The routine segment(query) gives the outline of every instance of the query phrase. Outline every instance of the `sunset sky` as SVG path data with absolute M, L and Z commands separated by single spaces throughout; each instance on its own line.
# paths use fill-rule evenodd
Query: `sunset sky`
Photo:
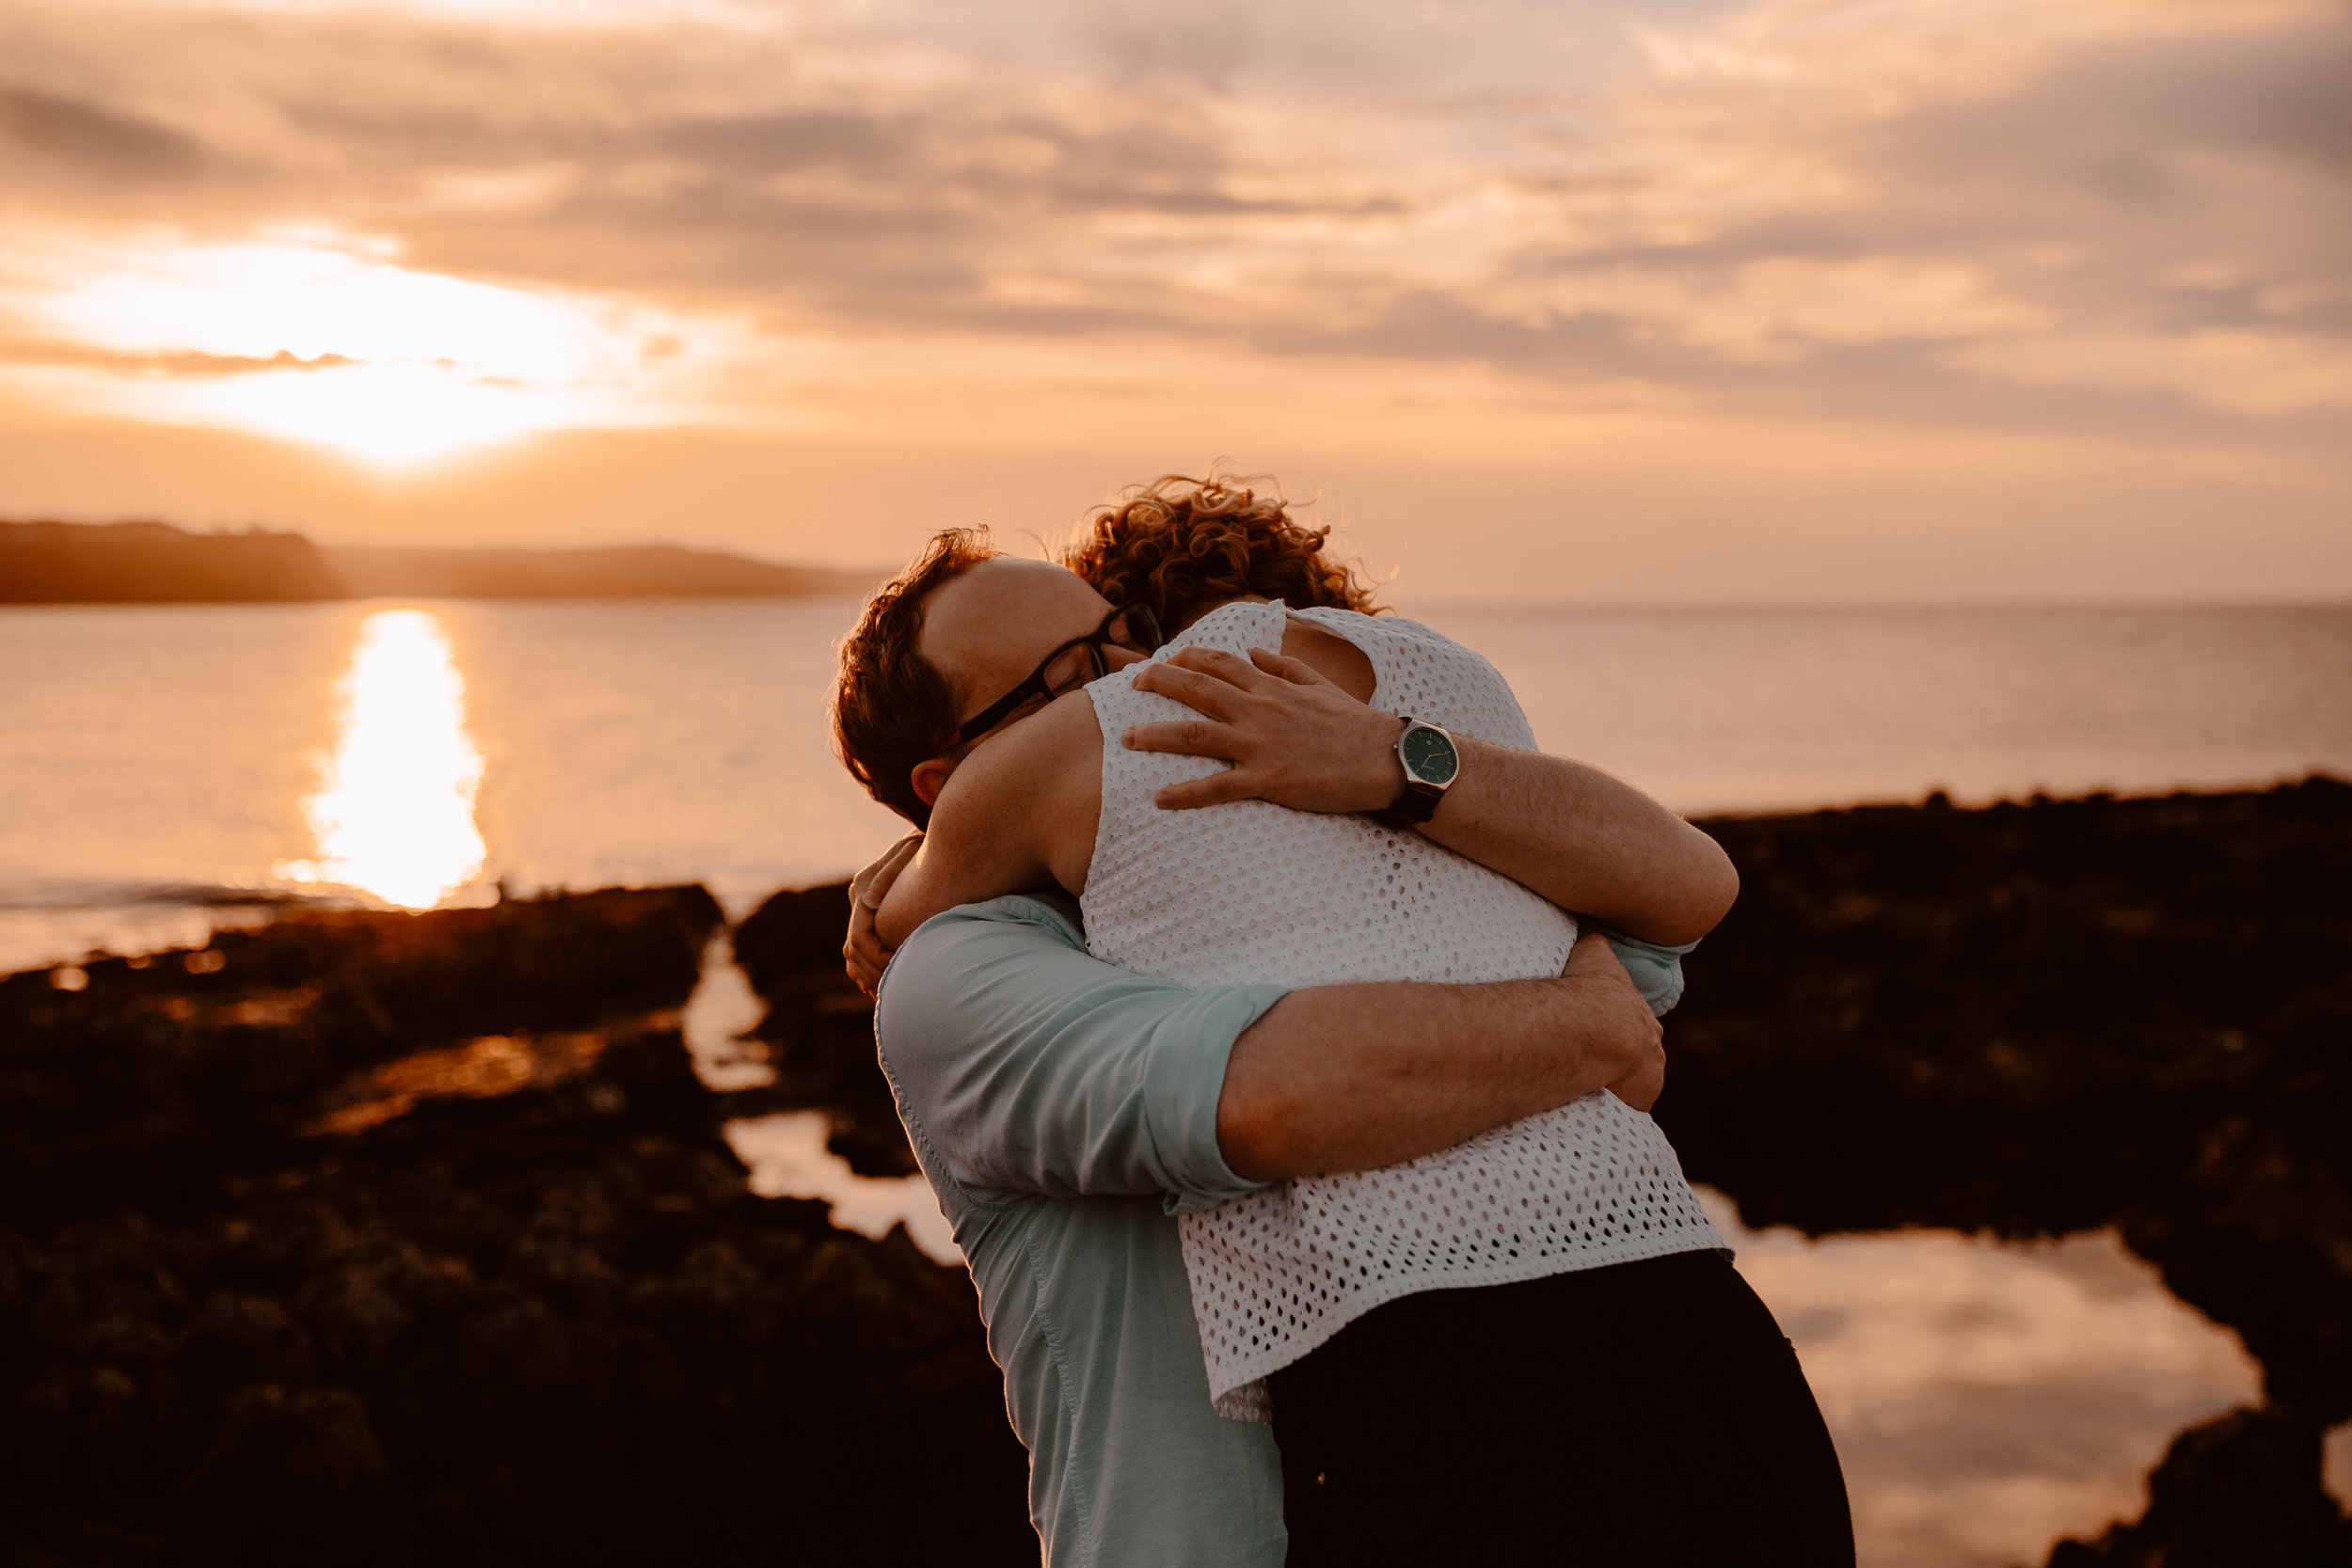
M 1118 484 L 1216 460 L 1276 474 L 1406 600 L 1773 601 L 2307 599 L 2352 596 L 2352 7 L 2336 0 L 0 0 L 0 515 L 292 526 L 338 543 L 691 543 L 848 566 L 893 562 L 944 523 L 1055 535 Z

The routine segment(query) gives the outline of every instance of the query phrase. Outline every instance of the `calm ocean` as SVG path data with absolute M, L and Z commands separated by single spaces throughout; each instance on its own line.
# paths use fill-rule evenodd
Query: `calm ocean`
M 365 893 L 409 904 L 544 888 L 702 880 L 738 911 L 777 887 L 837 879 L 890 842 L 899 826 L 852 786 L 830 753 L 821 712 L 832 644 L 854 611 L 849 601 L 707 601 L 14 608 L 0 611 L 0 972 L 110 948 L 176 942 L 262 900 Z M 2352 771 L 2352 608 L 1972 610 L 1504 610 L 1447 607 L 1422 617 L 1491 656 L 1518 689 L 1544 745 L 1610 768 L 1689 814 L 1917 799 L 1939 786 L 1963 802 L 2027 794 L 2261 784 L 2319 768 Z

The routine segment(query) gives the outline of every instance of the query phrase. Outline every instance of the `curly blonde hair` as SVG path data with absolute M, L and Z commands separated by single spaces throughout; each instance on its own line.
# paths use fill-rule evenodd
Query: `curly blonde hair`
M 1293 608 L 1331 607 L 1379 614 L 1373 589 L 1348 565 L 1325 553 L 1329 528 L 1311 528 L 1291 516 L 1288 502 L 1264 477 L 1227 478 L 1213 474 L 1205 480 L 1173 474 L 1134 488 L 1089 514 L 1082 537 L 1057 556 L 1114 605 L 1144 603 L 1171 633 L 1218 603 L 1249 594 L 1284 601 Z

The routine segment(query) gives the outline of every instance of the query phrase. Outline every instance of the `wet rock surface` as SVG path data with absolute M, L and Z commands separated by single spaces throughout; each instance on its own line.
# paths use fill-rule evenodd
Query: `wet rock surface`
M 45 973 L 0 984 L 0 1047 L 11 1085 L 46 1113 L 10 1106 L 12 1179 L 0 1217 L 0 1540 L 13 1563 L 1033 1562 L 1023 1456 L 1009 1432 L 966 1278 L 922 1257 L 899 1231 L 876 1243 L 831 1228 L 823 1205 L 753 1197 L 668 1015 L 688 994 L 716 909 L 699 889 L 564 899 L 437 915 L 305 918 L 215 946 L 227 959 L 87 965 L 81 990 L 58 990 Z M 319 1113 L 350 1110 L 387 1073 L 406 1101 L 323 1132 Z M 433 1058 L 505 1073 L 409 1071 Z
M 848 912 L 847 883 L 776 893 L 732 932 L 734 956 L 769 1011 L 751 1036 L 767 1045 L 778 1074 L 771 1088 L 731 1098 L 752 1115 L 772 1110 L 820 1109 L 828 1114 L 832 1130 L 828 1147 L 861 1176 L 882 1178 L 914 1175 L 918 1168 L 875 1055 L 871 1004 L 846 977 L 840 952 Z
M 576 1029 L 682 1004 L 696 984 L 702 945 L 723 918 L 714 899 L 699 888 L 601 892 L 423 914 L 358 911 L 303 913 L 254 930 L 218 932 L 204 950 L 95 961 L 66 972 L 31 972 L 0 979 L 0 1213 L 50 1217 L 169 1200 L 184 1174 L 277 1159 L 317 1099 L 348 1076 L 425 1047 L 474 1037 Z
M 2189 1429 L 2175 1440 L 2149 1480 L 2150 1507 L 2140 1521 L 2112 1526 L 2093 1541 L 2065 1540 L 2053 1550 L 2048 1568 L 2177 1568 L 2185 1564 L 2231 1564 L 2237 1568 L 2297 1568 L 2352 1560 L 2352 1536 L 2331 1499 L 2319 1487 L 2321 1430 L 2308 1418 L 2287 1411 L 2240 1408 Z
M 2042 1237 L 2112 1225 L 2184 1300 L 2240 1335 L 2264 1370 L 2268 1409 L 2229 1433 L 2176 1447 L 2141 1534 L 2060 1551 L 2057 1562 L 2344 1562 L 2344 1540 L 2288 1522 L 2338 1512 L 2319 1487 L 2319 1431 L 2352 1417 L 2352 784 L 2319 778 L 2261 794 L 2032 802 L 1984 809 L 1883 808 L 1707 823 L 1741 870 L 1740 906 L 1691 961 L 1691 997 L 1669 1022 L 1670 1085 L 1657 1111 L 1692 1178 L 1733 1196 L 1749 1225 L 1791 1225 L 1814 1234 L 1921 1225 Z M 2231 1555 L 2192 1526 L 2268 1465 L 2296 1507 L 2238 1512 Z

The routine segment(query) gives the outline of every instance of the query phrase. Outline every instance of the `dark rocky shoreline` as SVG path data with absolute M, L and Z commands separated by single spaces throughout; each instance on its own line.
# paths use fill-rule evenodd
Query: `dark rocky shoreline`
M 2352 1538 L 2319 1482 L 2323 1432 L 2352 1417 L 2352 784 L 2317 778 L 2262 793 L 2003 804 L 1987 810 L 1878 808 L 1707 823 L 1741 869 L 1740 903 L 1692 961 L 1691 997 L 1669 1022 L 1669 1087 L 1657 1111 L 1692 1178 L 1734 1196 L 1745 1222 L 1823 1233 L 1931 1225 L 2027 1238 L 2112 1226 L 2183 1300 L 2240 1335 L 2263 1368 L 2267 1405 L 2184 1433 L 2156 1476 L 2158 1501 L 2144 1526 L 2059 1549 L 2055 1564 L 2334 1564 L 2352 1561 Z
M 308 915 L 217 939 L 203 954 L 91 963 L 70 992 L 42 972 L 0 982 L 7 1166 L 0 1255 L 0 1535 L 16 1564 L 748 1562 L 1011 1564 L 1035 1560 L 1024 1507 L 1025 1468 L 961 1272 L 937 1267 L 898 1231 L 878 1244 L 832 1228 L 823 1204 L 755 1198 L 717 1126 L 733 1108 L 695 1080 L 675 1022 L 719 911 L 701 889 L 588 895 L 427 915 Z
M 694 1562 L 1033 1563 L 1023 1474 L 964 1276 L 927 1261 L 898 1231 L 878 1243 L 832 1229 L 820 1204 L 755 1198 L 717 1128 L 725 1117 L 802 1105 L 827 1111 L 836 1149 L 869 1175 L 913 1168 L 872 1057 L 868 1011 L 838 974 L 841 889 L 779 894 L 733 933 L 738 959 L 766 1000 L 774 1085 L 723 1097 L 693 1078 L 675 1024 L 720 911 L 700 888 L 600 893 L 421 915 L 298 913 L 204 949 L 0 979 L 0 1540 L 22 1564 Z M 2352 785 L 2318 780 L 2261 794 L 1865 810 L 1709 822 L 1743 872 L 1741 905 L 1693 961 L 1692 998 L 1670 1022 L 1671 1087 L 1659 1111 L 1693 1177 L 1733 1195 L 1747 1221 L 1830 1232 L 1924 1224 L 2038 1236 L 2113 1224 L 2186 1301 L 2241 1333 L 2265 1370 L 2267 1403 L 2185 1433 L 2157 1473 L 2147 1518 L 2056 1549 L 2052 1567 L 2351 1562 L 2344 1521 L 2318 1485 L 2318 1431 L 2352 1414 Z

